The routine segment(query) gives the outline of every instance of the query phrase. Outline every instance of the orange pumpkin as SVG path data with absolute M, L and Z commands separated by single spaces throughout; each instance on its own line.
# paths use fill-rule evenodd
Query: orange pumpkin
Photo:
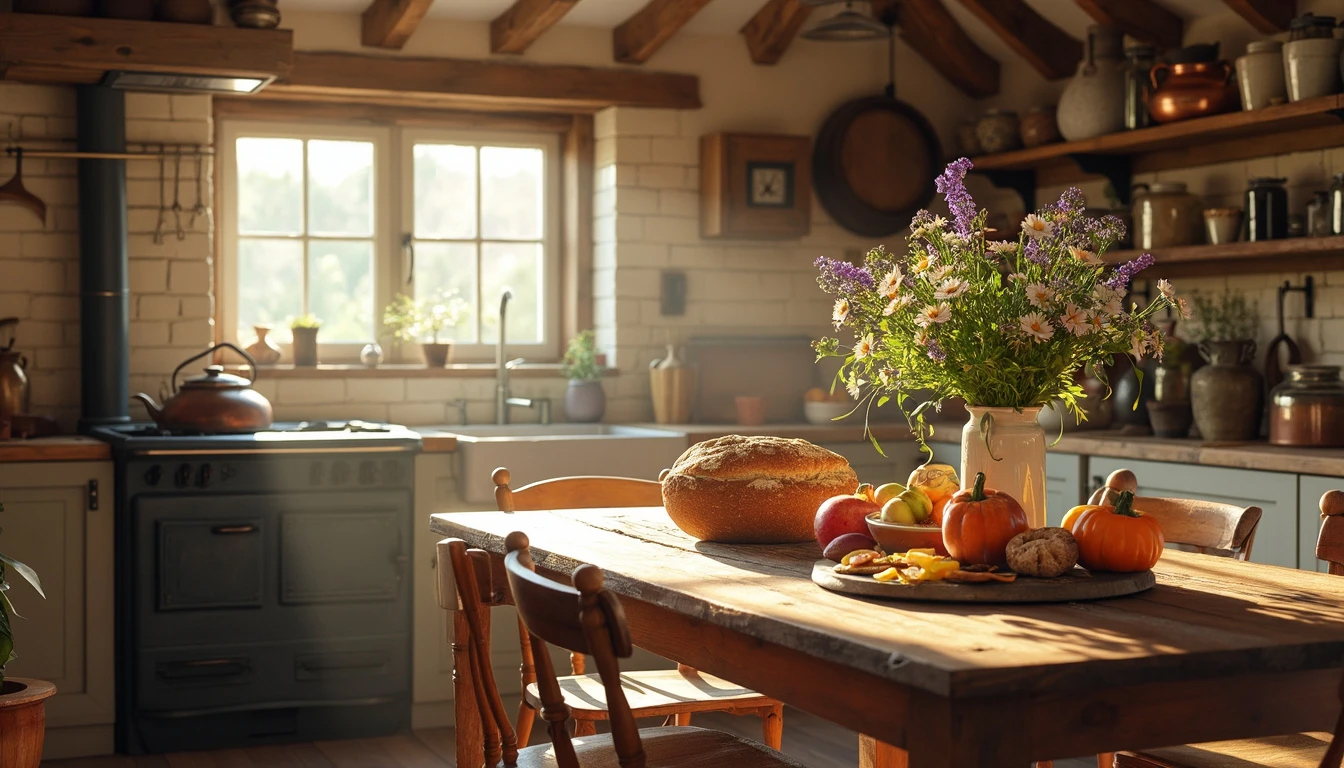
M 1134 496 L 1131 491 L 1122 491 L 1115 505 L 1088 505 L 1070 510 L 1069 516 L 1078 511 L 1071 521 L 1067 515 L 1063 526 L 1070 529 L 1078 543 L 1080 564 L 1088 570 L 1122 572 L 1139 572 L 1151 569 L 1161 557 L 1165 541 L 1164 533 L 1158 520 L 1132 508 Z
M 1006 546 L 1014 536 L 1030 529 L 1026 515 L 1019 503 L 1006 493 L 984 489 L 985 478 L 983 473 L 978 473 L 972 489 L 962 490 L 953 495 L 943 511 L 942 527 L 944 543 L 952 558 L 964 564 L 1006 565 Z

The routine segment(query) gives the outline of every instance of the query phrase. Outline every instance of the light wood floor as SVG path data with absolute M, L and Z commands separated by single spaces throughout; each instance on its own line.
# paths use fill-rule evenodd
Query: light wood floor
M 133 757 L 124 755 L 44 762 L 41 768 L 455 768 L 454 733 L 450 727 L 372 739 L 344 740 L 292 745 Z M 854 768 L 857 764 L 857 736 L 852 732 L 816 717 L 790 709 L 785 716 L 783 751 L 813 768 Z M 713 713 L 695 716 L 694 725 L 722 730 L 759 740 L 761 733 L 758 718 Z M 1073 760 L 1056 762 L 1056 768 L 1095 768 L 1095 760 Z M 545 742 L 545 733 L 538 729 L 531 743 Z

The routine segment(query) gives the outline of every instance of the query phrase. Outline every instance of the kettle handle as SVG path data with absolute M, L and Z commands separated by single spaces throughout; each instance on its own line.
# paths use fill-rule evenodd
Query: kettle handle
M 176 367 L 170 379 L 173 394 L 178 391 L 177 384 L 178 374 L 187 366 L 223 348 L 227 348 L 236 352 L 246 360 L 249 366 L 249 382 L 255 382 L 257 371 L 257 365 L 253 357 L 243 349 L 229 342 L 223 342 L 213 346 L 202 352 L 185 360 Z

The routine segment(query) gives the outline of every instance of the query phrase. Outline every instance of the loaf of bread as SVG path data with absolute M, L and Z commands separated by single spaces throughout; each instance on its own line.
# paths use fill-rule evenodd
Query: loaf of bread
M 697 540 L 738 543 L 783 543 L 813 540 L 813 519 L 820 504 L 831 496 L 855 493 L 858 483 L 856 474 L 844 457 L 803 440 L 773 437 L 751 437 L 732 435 L 693 444 L 662 477 L 662 493 L 666 510 L 676 526 Z

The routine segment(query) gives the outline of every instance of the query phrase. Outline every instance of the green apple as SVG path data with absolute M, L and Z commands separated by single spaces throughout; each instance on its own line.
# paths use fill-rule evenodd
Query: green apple
M 884 505 L 907 490 L 906 486 L 895 482 L 878 486 L 873 493 L 873 500 L 880 505 Z
M 914 525 L 918 523 L 911 506 L 900 498 L 889 500 L 881 509 L 881 519 L 885 522 L 904 525 Z

